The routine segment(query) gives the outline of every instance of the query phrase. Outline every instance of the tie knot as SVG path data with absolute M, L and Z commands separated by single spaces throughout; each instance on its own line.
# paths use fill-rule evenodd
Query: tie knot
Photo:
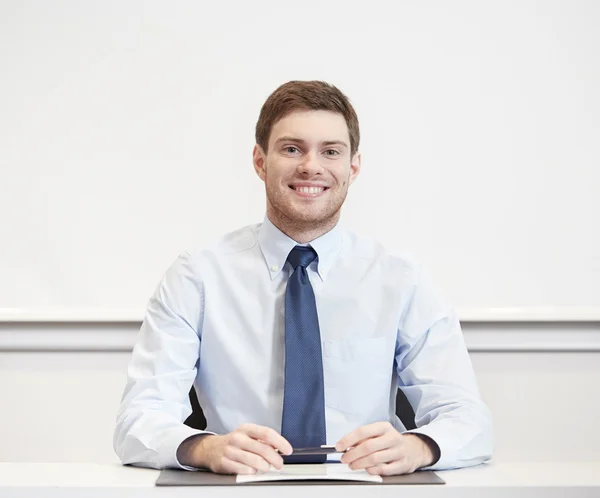
M 287 259 L 290 263 L 295 271 L 298 266 L 306 268 L 316 259 L 317 255 L 315 251 L 312 247 L 304 246 L 295 246 L 289 254 Z

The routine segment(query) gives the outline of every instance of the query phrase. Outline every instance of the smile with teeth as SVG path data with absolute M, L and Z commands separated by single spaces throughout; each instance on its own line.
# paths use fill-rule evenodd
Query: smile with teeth
M 297 192 L 297 193 L 312 196 L 316 196 L 328 189 L 325 187 L 316 187 L 296 186 L 292 186 L 289 188 L 291 188 Z

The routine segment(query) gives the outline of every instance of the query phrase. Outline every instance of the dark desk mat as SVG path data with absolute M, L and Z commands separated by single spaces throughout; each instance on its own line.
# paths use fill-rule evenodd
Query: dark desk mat
M 392 484 L 396 485 L 445 484 L 443 480 L 432 471 L 418 471 L 412 474 L 393 476 L 383 476 L 383 483 L 356 481 L 334 480 L 304 480 L 272 481 L 251 483 L 237 484 L 235 475 L 223 475 L 205 471 L 191 471 L 171 469 L 162 470 L 156 482 L 156 486 L 255 486 L 259 485 L 268 486 L 287 486 L 292 485 L 296 486 L 325 485 L 385 485 Z

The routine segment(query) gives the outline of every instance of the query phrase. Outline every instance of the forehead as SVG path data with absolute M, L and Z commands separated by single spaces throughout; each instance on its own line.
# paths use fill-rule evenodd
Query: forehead
M 350 140 L 348 127 L 344 118 L 341 114 L 323 110 L 305 110 L 301 111 L 295 111 L 289 114 L 274 124 L 271 133 L 269 142 L 272 143 L 280 137 L 288 136 L 300 139 L 309 142 L 334 141 L 339 140 L 344 141 L 349 144 Z

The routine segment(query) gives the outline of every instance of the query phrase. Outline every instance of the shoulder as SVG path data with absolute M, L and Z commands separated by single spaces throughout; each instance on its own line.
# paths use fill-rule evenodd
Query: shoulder
M 207 242 L 197 242 L 193 244 L 180 254 L 174 266 L 184 267 L 193 274 L 197 274 L 202 273 L 199 271 L 224 263 L 233 256 L 252 250 L 258 243 L 257 235 L 260 224 L 245 226 L 225 234 L 219 238 L 215 240 Z
M 252 249 L 258 244 L 258 231 L 261 224 L 252 224 L 234 230 L 223 235 L 218 239 L 203 243 L 197 242 L 189 247 L 184 253 L 192 260 L 198 262 L 208 259 L 212 259 L 225 257 Z
M 356 261 L 362 261 L 366 264 L 378 267 L 388 275 L 395 277 L 402 277 L 416 282 L 420 273 L 421 263 L 413 256 L 400 250 L 391 249 L 372 237 L 357 234 L 347 229 L 344 233 L 344 244 L 347 257 Z
M 188 249 L 181 252 L 179 254 L 163 274 L 162 283 L 168 288 L 175 288 L 179 285 L 192 283 L 197 286 L 204 285 L 206 276 L 211 275 L 215 268 L 222 267 L 235 262 L 229 259 L 232 255 L 241 254 L 250 250 L 257 245 L 257 230 L 260 225 L 249 225 L 223 235 L 218 239 L 207 244 L 196 243 L 191 245 Z

